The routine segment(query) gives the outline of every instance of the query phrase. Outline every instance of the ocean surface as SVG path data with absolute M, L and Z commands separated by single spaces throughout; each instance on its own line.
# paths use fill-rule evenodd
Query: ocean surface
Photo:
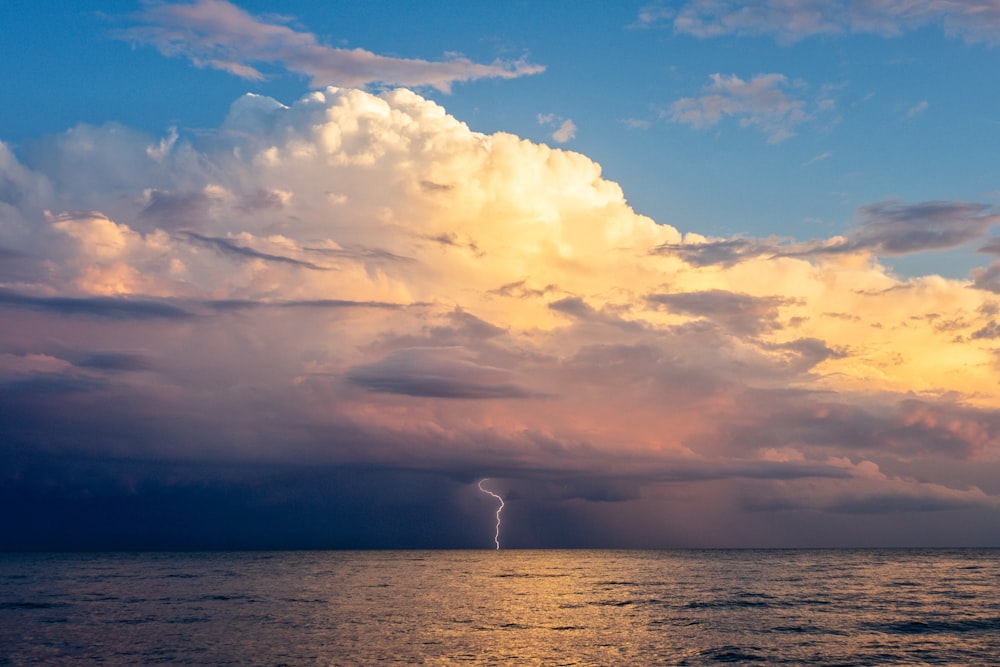
M 707 665 L 724 664 L 861 665 L 1000 665 L 1000 550 L 906 550 L 512 551 L 425 551 L 60 554 L 0 554 L 0 665 L 42 664 L 339 665 L 407 664 L 450 665 Z

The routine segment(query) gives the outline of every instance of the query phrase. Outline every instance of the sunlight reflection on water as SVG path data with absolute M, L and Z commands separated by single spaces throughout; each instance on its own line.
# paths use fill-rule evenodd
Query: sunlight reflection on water
M 82 660 L 118 664 L 370 664 L 374 663 L 592 665 L 633 664 L 696 665 L 756 662 L 760 664 L 1000 664 L 1000 605 L 994 593 L 1000 581 L 1000 551 L 974 550 L 580 551 L 325 552 L 18 555 L 0 556 L 0 664 L 65 664 Z

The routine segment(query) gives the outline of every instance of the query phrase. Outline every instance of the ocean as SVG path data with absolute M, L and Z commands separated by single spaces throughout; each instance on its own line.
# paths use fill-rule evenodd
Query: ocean
M 0 665 L 62 664 L 309 665 L 714 665 L 718 664 L 861 665 L 1000 665 L 1000 550 L 681 550 L 675 551 L 505 550 L 497 551 L 387 551 L 58 554 L 0 554 Z

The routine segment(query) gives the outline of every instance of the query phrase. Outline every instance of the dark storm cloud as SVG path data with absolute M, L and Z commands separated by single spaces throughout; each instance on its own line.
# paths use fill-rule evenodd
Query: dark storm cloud
M 758 484 L 744 489 L 740 503 L 743 508 L 752 512 L 781 512 L 816 511 L 834 514 L 865 515 L 916 514 L 951 511 L 995 506 L 995 500 L 976 489 L 959 491 L 932 484 L 911 484 L 899 479 L 880 478 L 858 481 L 858 487 L 851 492 L 835 491 L 828 487 L 797 488 L 794 483 L 765 488 Z
M 945 402 L 931 402 L 912 399 L 901 402 L 898 412 L 894 416 L 893 423 L 880 434 L 880 441 L 885 447 L 906 454 L 926 454 L 941 455 L 961 459 L 974 459 L 1000 446 L 1000 411 L 977 408 L 961 404 Z
M 36 341 L 26 345 L 16 345 L 0 348 L 0 354 L 7 354 L 22 357 L 30 357 L 30 355 L 44 355 L 54 359 L 63 360 L 79 369 L 99 371 L 122 372 L 152 370 L 154 366 L 152 360 L 145 355 L 134 352 L 108 349 L 81 349 L 66 345 L 55 340 Z
M 485 546 L 490 508 L 458 501 L 465 486 L 444 475 L 410 470 L 318 465 L 300 466 L 283 464 L 165 462 L 154 460 L 100 460 L 85 456 L 51 457 L 39 454 L 14 465 L 0 460 L 0 550 L 105 550 L 110 549 L 169 550 L 393 548 L 467 548 Z
M 38 399 L 48 400 L 58 395 L 85 393 L 101 390 L 107 387 L 107 382 L 96 378 L 80 376 L 66 373 L 46 373 L 4 381 L 0 381 L 0 412 L 16 399 L 20 401 Z M 0 424 L 6 421 L 0 418 Z M 14 422 L 7 422 L 10 427 Z
M 139 299 L 120 297 L 45 297 L 31 296 L 0 288 L 0 307 L 27 309 L 67 316 L 89 317 L 118 320 L 177 319 L 186 319 L 193 315 L 188 311 L 163 300 Z
M 335 299 L 292 300 L 288 301 L 268 301 L 241 299 L 222 299 L 201 302 L 207 307 L 220 312 L 272 308 L 294 308 L 317 309 L 369 308 L 395 310 L 403 308 L 403 304 L 377 301 L 360 301 Z
M 825 508 L 828 512 L 850 514 L 886 514 L 904 512 L 935 512 L 965 509 L 982 506 L 982 502 L 977 502 L 966 498 L 929 495 L 881 494 L 877 494 L 866 497 L 850 498 L 836 502 Z
M 137 354 L 118 352 L 93 352 L 73 362 L 77 367 L 108 371 L 138 371 L 151 369 L 152 365 L 146 357 Z
M 674 483 L 701 482 L 738 479 L 769 480 L 830 479 L 844 479 L 850 476 L 848 472 L 840 468 L 821 463 L 813 462 L 744 461 L 736 460 L 719 461 L 711 460 L 696 462 L 679 461 L 669 465 L 662 465 L 659 470 L 649 472 L 645 480 L 649 482 L 667 482 Z
M 501 369 L 484 366 L 457 357 L 461 351 L 457 349 L 410 348 L 396 351 L 377 362 L 352 368 L 346 376 L 350 382 L 375 392 L 427 397 L 459 399 L 485 399 L 526 398 L 532 396 L 530 392 L 508 381 L 509 373 Z
M 756 335 L 779 328 L 778 316 L 780 307 L 792 303 L 793 300 L 781 297 L 757 297 L 746 294 L 715 289 L 706 291 L 663 294 L 654 294 L 647 296 L 648 303 L 658 308 L 663 308 L 672 312 L 704 318 L 717 324 L 725 329 L 741 335 Z
M 249 247 L 239 245 L 226 239 L 207 236 L 188 231 L 178 233 L 181 238 L 186 239 L 196 244 L 212 248 L 221 254 L 239 259 L 258 259 L 297 266 L 314 270 L 326 271 L 331 269 L 313 263 L 285 256 L 261 252 Z
M 889 454 L 906 457 L 919 456 L 943 457 L 954 460 L 973 460 L 1000 445 L 1000 412 L 946 401 L 936 403 L 912 399 L 900 401 L 890 408 L 872 409 L 840 402 L 833 396 L 820 393 L 789 390 L 747 390 L 740 399 L 744 409 L 761 417 L 766 421 L 746 425 L 740 429 L 715 432 L 709 436 L 719 445 L 736 452 L 752 451 L 761 448 L 791 446 L 830 452 L 852 452 L 870 456 Z

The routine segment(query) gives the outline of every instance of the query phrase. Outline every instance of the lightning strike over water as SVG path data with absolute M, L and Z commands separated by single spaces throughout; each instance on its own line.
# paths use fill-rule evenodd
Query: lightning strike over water
M 491 491 L 483 486 L 484 482 L 488 481 L 488 477 L 479 481 L 478 486 L 479 490 L 495 498 L 499 501 L 499 506 L 496 512 L 496 529 L 494 541 L 496 546 L 496 550 L 500 549 L 499 537 L 501 522 L 501 513 L 505 505 L 503 498 L 499 495 Z

